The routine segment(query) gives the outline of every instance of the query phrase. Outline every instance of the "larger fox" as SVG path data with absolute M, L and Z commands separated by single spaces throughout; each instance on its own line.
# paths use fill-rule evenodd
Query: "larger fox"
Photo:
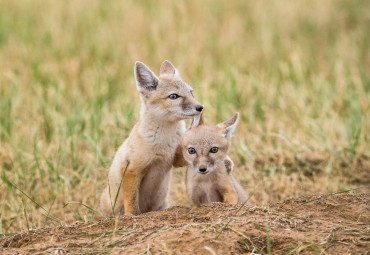
M 185 129 L 184 119 L 190 119 L 200 114 L 203 107 L 194 97 L 192 93 L 193 89 L 182 80 L 174 66 L 168 61 L 164 61 L 160 68 L 160 74 L 158 78 L 145 64 L 136 61 L 134 69 L 137 89 L 140 93 L 141 103 L 140 119 L 116 153 L 109 171 L 108 184 L 101 196 L 101 209 L 104 215 L 117 214 L 133 215 L 167 208 L 168 204 L 167 199 L 169 191 L 172 167 L 176 159 L 176 154 L 181 155 L 180 141 Z

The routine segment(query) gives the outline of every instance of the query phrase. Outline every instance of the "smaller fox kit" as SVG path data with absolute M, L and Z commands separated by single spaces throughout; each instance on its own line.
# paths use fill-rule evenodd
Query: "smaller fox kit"
M 227 152 L 231 143 L 231 137 L 239 119 L 239 113 L 236 113 L 232 118 L 215 126 L 204 125 L 202 117 L 195 117 L 187 132 L 184 135 L 182 142 L 183 156 L 189 165 L 186 174 L 186 184 L 188 196 L 194 204 L 198 206 L 215 202 L 221 202 L 233 204 L 246 202 L 247 197 L 243 189 L 232 175 L 233 163 L 227 155 Z

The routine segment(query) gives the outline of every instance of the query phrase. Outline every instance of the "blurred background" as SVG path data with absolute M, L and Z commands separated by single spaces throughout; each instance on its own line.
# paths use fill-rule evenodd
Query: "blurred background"
M 0 112 L 0 234 L 80 220 L 89 221 L 99 214 L 99 196 L 105 185 L 109 166 L 116 150 L 138 119 L 140 103 L 134 80 L 133 67 L 136 60 L 142 61 L 158 74 L 161 62 L 167 58 L 177 67 L 185 81 L 193 86 L 196 98 L 205 105 L 205 119 L 211 125 L 231 117 L 237 110 L 242 114 L 229 154 L 235 163 L 234 174 L 251 197 L 251 202 L 257 205 L 265 205 L 290 197 L 312 194 L 345 191 L 359 192 L 369 189 L 370 183 L 370 1 L 363 0 L 249 1 L 244 0 L 226 1 L 215 0 L 193 1 L 157 1 L 69 0 L 63 1 L 19 0 L 15 1 L 0 1 Z M 189 205 L 185 194 L 184 169 L 175 169 L 171 189 L 171 205 Z

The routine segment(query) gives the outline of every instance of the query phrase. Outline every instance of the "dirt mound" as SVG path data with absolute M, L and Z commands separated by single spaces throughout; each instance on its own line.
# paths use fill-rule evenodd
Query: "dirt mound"
M 245 254 L 252 253 L 296 254 L 367 254 L 370 249 L 370 193 L 359 194 L 344 194 L 313 196 L 291 199 L 265 207 L 259 207 L 235 206 L 218 203 L 198 208 L 172 207 L 166 210 L 117 219 L 103 219 L 88 223 L 77 222 L 71 225 L 52 228 L 35 230 L 10 236 L 0 238 L 0 254 L 99 254 L 103 253 L 124 254 Z

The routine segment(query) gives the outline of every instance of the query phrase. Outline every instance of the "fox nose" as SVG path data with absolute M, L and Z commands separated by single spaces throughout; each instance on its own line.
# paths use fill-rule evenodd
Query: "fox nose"
M 205 167 L 201 167 L 200 166 L 199 171 L 203 173 L 207 171 L 207 168 Z
M 201 105 L 197 105 L 196 108 L 197 111 L 200 112 L 202 111 L 204 107 Z

